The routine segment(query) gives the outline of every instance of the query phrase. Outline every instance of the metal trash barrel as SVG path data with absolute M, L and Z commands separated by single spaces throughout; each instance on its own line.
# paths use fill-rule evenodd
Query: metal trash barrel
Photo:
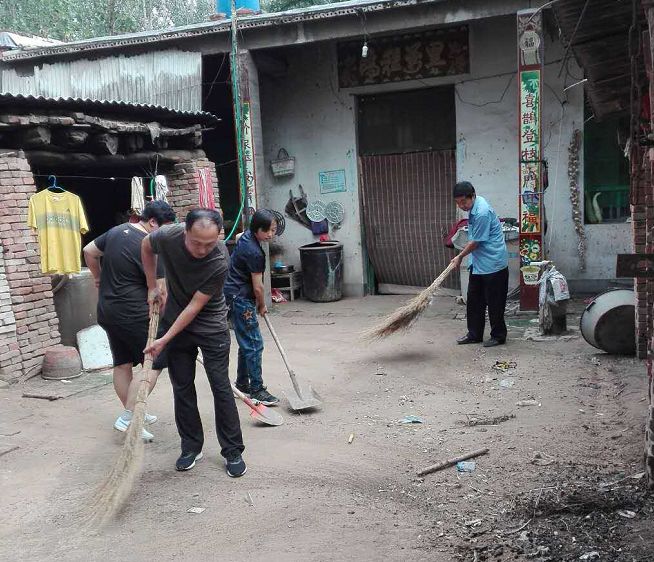
M 332 302 L 342 299 L 343 257 L 343 245 L 335 240 L 304 245 L 299 248 L 303 280 L 303 292 L 306 298 L 314 302 Z
M 594 298 L 584 311 L 580 320 L 580 327 L 583 337 L 589 344 L 610 354 L 627 355 L 634 355 L 636 351 L 635 324 L 635 295 L 633 290 L 619 289 L 604 292 Z

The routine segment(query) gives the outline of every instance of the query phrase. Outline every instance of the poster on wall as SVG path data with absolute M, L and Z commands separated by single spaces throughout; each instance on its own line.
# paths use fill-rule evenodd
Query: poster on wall
M 243 139 L 242 138 L 243 150 L 243 157 L 245 165 L 245 180 L 247 192 L 247 198 L 248 210 L 251 214 L 256 210 L 257 200 L 254 146 L 252 128 L 250 106 L 250 102 L 243 102 L 242 107 Z
M 518 109 L 519 183 L 518 188 L 519 210 L 519 248 L 521 267 L 520 306 L 521 310 L 538 310 L 537 268 L 535 273 L 529 267 L 531 262 L 542 261 L 544 253 L 543 243 L 542 156 L 542 88 L 543 54 L 542 13 L 539 9 L 520 10 L 517 14 L 518 71 Z M 529 271 L 529 278 L 525 277 Z
M 397 36 L 374 38 L 367 40 L 367 56 L 362 56 L 362 40 L 341 43 L 338 46 L 338 63 L 339 87 L 346 88 L 367 85 L 463 74 L 469 73 L 469 47 L 467 26 L 459 26 L 418 33 L 410 33 Z
M 319 179 L 320 193 L 325 194 L 343 192 L 347 192 L 345 170 L 339 170 L 323 171 L 319 172 Z
M 540 123 L 540 116 L 541 112 L 540 103 L 541 78 L 539 69 L 520 72 L 520 109 L 520 199 L 520 232 L 528 234 L 540 234 L 542 229 L 541 220 L 541 205 L 540 188 L 541 184 Z

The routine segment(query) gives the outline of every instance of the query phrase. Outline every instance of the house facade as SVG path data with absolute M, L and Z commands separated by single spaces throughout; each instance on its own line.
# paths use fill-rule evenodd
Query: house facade
M 452 256 L 441 240 L 459 217 L 451 199 L 451 187 L 456 180 L 470 180 L 502 217 L 519 220 L 519 140 L 517 12 L 544 3 L 509 0 L 496 2 L 431 0 L 391 2 L 349 2 L 281 13 L 247 16 L 237 19 L 242 100 L 247 108 L 248 189 L 253 199 L 248 206 L 273 209 L 283 213 L 291 195 L 299 196 L 301 185 L 308 202 L 341 204 L 345 218 L 329 235 L 344 245 L 344 293 L 355 297 L 381 289 L 424 286 L 439 273 Z M 222 125 L 205 133 L 203 148 L 217 168 L 222 204 L 228 224 L 236 220 L 240 199 L 236 169 L 230 83 L 230 21 L 217 21 L 180 28 L 8 52 L 0 61 L 0 90 L 10 93 L 117 100 L 164 105 L 177 110 L 206 111 L 223 116 Z M 576 289 L 592 292 L 615 281 L 615 256 L 631 249 L 627 179 L 623 179 L 620 122 L 596 123 L 584 97 L 583 72 L 559 38 L 557 19 L 548 7 L 542 11 L 544 47 L 542 87 L 542 159 L 546 161 L 548 186 L 544 193 L 543 248 Z M 299 266 L 299 247 L 318 239 L 309 229 L 287 218 L 286 231 L 271 249 L 276 260 Z M 294 175 L 276 176 L 270 167 L 284 151 L 295 160 Z M 586 259 L 581 261 L 574 211 L 581 213 Z M 571 180 L 587 190 L 576 210 L 570 203 Z M 521 262 L 517 245 L 511 247 L 511 268 L 516 274 Z M 574 181 L 570 173 L 571 149 L 580 169 Z

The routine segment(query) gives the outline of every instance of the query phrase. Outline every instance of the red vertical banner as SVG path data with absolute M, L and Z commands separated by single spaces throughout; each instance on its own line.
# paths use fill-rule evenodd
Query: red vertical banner
M 531 262 L 542 260 L 544 255 L 543 240 L 543 224 L 542 137 L 542 84 L 544 41 L 542 30 L 542 12 L 534 9 L 517 11 L 518 64 L 518 81 L 519 181 L 518 195 L 519 199 L 519 221 L 520 225 L 519 246 L 521 271 L 520 278 L 520 310 L 538 310 L 538 285 L 534 284 L 534 269 L 529 267 Z

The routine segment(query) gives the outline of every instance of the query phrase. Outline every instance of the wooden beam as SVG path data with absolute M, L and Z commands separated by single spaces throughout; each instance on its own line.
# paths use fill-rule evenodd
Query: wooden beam
M 84 145 L 87 141 L 89 137 L 88 131 L 84 130 L 69 128 L 59 128 L 54 131 L 53 136 L 53 142 L 56 144 L 65 148 L 75 149 Z
M 46 127 L 38 126 L 19 130 L 16 135 L 17 144 L 23 148 L 27 149 L 48 147 L 51 143 L 51 130 Z
M 118 136 L 116 134 L 106 133 L 101 133 L 91 137 L 89 144 L 93 151 L 100 154 L 111 155 L 117 155 L 119 144 Z
M 125 155 L 121 154 L 109 155 L 99 155 L 87 153 L 61 153 L 39 150 L 24 151 L 31 165 L 39 167 L 66 169 L 75 167 L 80 169 L 97 167 L 128 168 L 148 168 L 156 162 L 163 165 L 170 165 L 207 157 L 203 150 L 166 150 L 142 152 Z

